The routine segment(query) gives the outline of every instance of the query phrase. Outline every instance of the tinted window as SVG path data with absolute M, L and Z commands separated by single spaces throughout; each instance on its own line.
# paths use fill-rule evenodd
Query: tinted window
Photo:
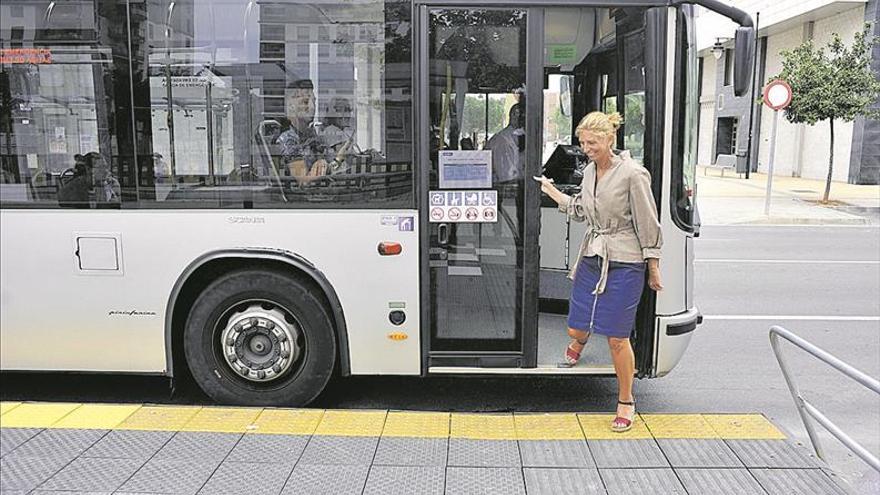
M 124 187 L 134 187 L 128 97 L 128 52 L 124 2 L 88 0 L 64 2 L 5 0 L 0 4 L 0 200 L 5 207 L 26 206 L 86 208 L 119 207 Z
M 253 2 L 230 0 L 150 0 L 132 9 L 132 32 L 136 52 L 134 84 L 138 171 L 138 201 L 140 207 L 252 207 L 256 208 L 392 206 L 412 206 L 410 3 L 377 1 L 314 3 L 282 0 Z

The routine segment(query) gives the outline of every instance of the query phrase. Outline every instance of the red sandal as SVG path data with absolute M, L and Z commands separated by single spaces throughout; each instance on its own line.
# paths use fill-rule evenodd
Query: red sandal
M 577 351 L 571 346 L 576 342 L 584 347 L 589 339 L 590 333 L 587 333 L 587 337 L 582 340 L 575 340 L 567 346 L 563 358 L 563 362 L 558 363 L 558 367 L 563 368 L 570 368 L 575 366 L 578 362 L 583 351 L 583 347 L 582 346 L 581 351 Z
M 632 416 L 629 418 L 617 415 L 612 422 L 611 429 L 613 432 L 622 433 L 628 431 L 632 428 L 635 415 L 635 401 L 629 402 L 618 400 L 618 405 L 632 406 Z

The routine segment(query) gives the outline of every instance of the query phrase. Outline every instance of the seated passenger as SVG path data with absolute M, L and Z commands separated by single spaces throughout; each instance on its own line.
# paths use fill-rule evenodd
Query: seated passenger
M 355 130 L 352 124 L 352 108 L 348 100 L 337 96 L 330 101 L 329 112 L 325 119 L 319 135 L 326 148 L 326 156 L 329 161 L 331 174 L 344 171 L 351 166 L 345 162 L 348 154 L 359 152 L 356 142 Z

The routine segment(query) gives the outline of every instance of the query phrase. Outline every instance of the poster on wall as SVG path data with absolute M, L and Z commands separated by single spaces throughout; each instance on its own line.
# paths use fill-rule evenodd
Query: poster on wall
M 439 185 L 441 189 L 487 189 L 492 187 L 492 154 L 491 150 L 440 150 L 439 155 L 440 176 Z

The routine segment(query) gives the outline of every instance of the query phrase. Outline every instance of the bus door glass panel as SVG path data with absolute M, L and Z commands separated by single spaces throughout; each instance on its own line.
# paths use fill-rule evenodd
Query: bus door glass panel
M 117 115 L 114 106 L 125 99 L 126 73 L 118 68 L 127 65 L 127 49 L 124 36 L 110 27 L 124 22 L 124 4 L 83 1 L 71 3 L 7 0 L 0 7 L 0 153 L 2 200 L 5 205 L 28 203 L 49 207 L 80 208 L 119 207 L 124 156 L 118 147 L 128 140 L 117 132 L 127 118 Z
M 526 12 L 522 10 L 490 9 L 430 9 L 428 15 L 428 121 L 423 123 L 429 131 L 429 152 L 431 164 L 429 190 L 450 204 L 441 220 L 435 219 L 430 226 L 431 319 L 432 351 L 521 351 L 523 288 L 523 170 L 525 150 L 525 101 L 524 92 L 526 76 Z M 470 187 L 440 182 L 440 153 L 453 157 L 472 150 L 491 151 L 491 178 Z M 491 222 L 470 218 L 466 202 L 487 193 L 497 197 L 497 216 Z
M 645 44 L 645 32 L 643 28 L 633 32 L 627 33 L 623 38 L 623 73 L 620 79 L 623 84 L 623 99 L 618 101 L 618 111 L 624 116 L 623 133 L 623 149 L 628 150 L 633 158 L 641 163 L 644 159 L 645 113 L 645 60 L 644 56 Z

